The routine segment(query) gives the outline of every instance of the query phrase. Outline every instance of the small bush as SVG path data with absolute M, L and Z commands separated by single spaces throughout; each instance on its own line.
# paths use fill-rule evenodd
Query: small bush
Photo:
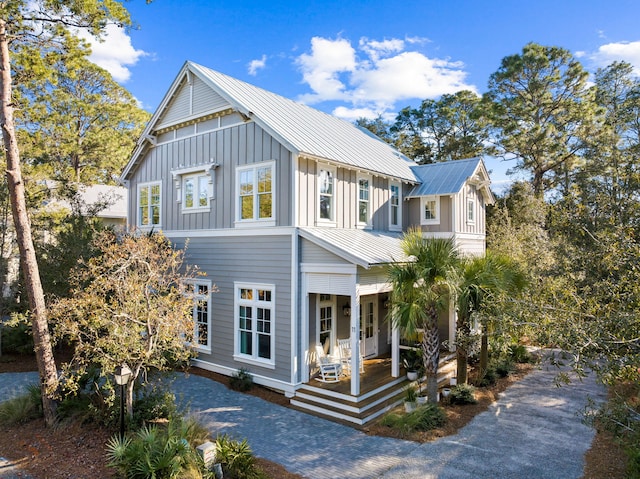
M 0 403 L 0 425 L 4 425 L 19 424 L 27 422 L 42 415 L 42 405 L 39 385 L 31 385 L 28 389 L 27 393 Z
M 418 394 L 417 390 L 415 386 L 410 385 L 405 388 L 405 396 L 404 398 L 405 402 L 416 402 L 417 400 Z
M 503 378 L 507 376 L 515 371 L 515 364 L 511 358 L 504 358 L 496 362 L 495 367 L 495 371 L 498 376 Z
M 168 391 L 153 387 L 151 389 L 145 390 L 134 400 L 133 407 L 133 415 L 131 423 L 134 428 L 140 427 L 147 422 L 159 419 L 172 419 L 177 413 L 176 399 L 174 394 Z
M 497 373 L 495 367 L 490 365 L 485 372 L 483 376 L 478 379 L 477 385 L 481 387 L 485 387 L 494 385 L 497 380 Z
M 22 354 L 33 353 L 34 347 L 30 325 L 21 322 L 13 326 L 6 326 L 2 327 L 1 344 L 3 353 L 11 353 Z
M 518 344 L 513 344 L 508 347 L 508 354 L 510 359 L 517 363 L 523 364 L 524 363 L 529 363 L 533 360 L 532 356 L 524 345 Z
M 241 368 L 232 376 L 229 382 L 231 389 L 244 392 L 250 390 L 253 386 L 253 378 L 251 374 L 247 369 Z
M 401 414 L 391 413 L 386 415 L 382 420 L 381 424 L 388 427 L 398 430 L 402 436 L 410 434 L 417 431 L 428 431 L 443 426 L 446 422 L 446 415 L 443 409 L 437 405 L 432 403 L 428 403 L 420 406 L 415 410 L 406 414 Z
M 449 400 L 451 404 L 457 404 L 461 405 L 470 404 L 475 404 L 478 402 L 475 398 L 475 389 L 472 385 L 466 384 L 460 384 L 453 387 L 449 396 Z
M 229 477 L 233 479 L 267 479 L 263 472 L 256 468 L 255 461 L 251 450 L 246 440 L 240 441 L 231 440 L 227 435 L 221 435 L 216 440 L 216 460 L 222 464 L 225 478 Z

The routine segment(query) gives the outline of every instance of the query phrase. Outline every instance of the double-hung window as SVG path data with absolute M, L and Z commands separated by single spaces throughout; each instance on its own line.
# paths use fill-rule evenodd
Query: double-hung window
M 138 226 L 143 227 L 147 227 L 160 226 L 161 222 L 161 185 L 158 181 L 153 183 L 146 183 L 138 185 L 137 193 L 138 215 Z
M 237 223 L 250 222 L 263 222 L 270 225 L 275 225 L 274 199 L 275 195 L 274 174 L 275 163 L 271 162 L 237 168 Z
M 202 208 L 209 208 L 209 200 L 210 194 L 209 190 L 210 180 L 210 176 L 203 172 L 198 174 L 188 175 L 183 176 L 183 210 L 190 210 Z
M 365 227 L 370 226 L 371 220 L 370 188 L 370 178 L 358 178 L 358 218 L 357 222 L 360 227 L 364 226 Z
M 471 224 L 475 223 L 475 202 L 473 198 L 469 198 L 468 200 L 467 198 L 467 223 Z
M 259 364 L 267 367 L 275 365 L 274 351 L 275 345 L 274 327 L 275 315 L 275 285 L 268 285 L 235 283 L 235 351 L 234 358 L 240 361 Z
M 191 281 L 185 284 L 186 293 L 193 298 L 193 305 L 192 314 L 194 326 L 194 338 L 193 343 L 195 347 L 206 352 L 211 352 L 211 281 Z
M 318 192 L 319 196 L 318 201 L 319 206 L 318 213 L 318 220 L 321 222 L 331 222 L 335 221 L 335 197 L 334 193 L 335 187 L 335 170 L 324 168 L 320 168 L 318 175 Z
M 439 224 L 440 222 L 439 214 L 440 206 L 439 197 L 435 196 L 421 197 L 421 224 L 425 225 L 430 224 Z
M 401 230 L 402 226 L 401 221 L 402 221 L 401 200 L 401 191 L 399 183 L 391 183 L 389 193 L 389 226 L 390 230 Z

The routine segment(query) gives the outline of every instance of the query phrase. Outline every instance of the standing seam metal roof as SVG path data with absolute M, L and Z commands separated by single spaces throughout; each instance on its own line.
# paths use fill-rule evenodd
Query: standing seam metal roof
M 412 169 L 415 175 L 419 178 L 420 184 L 416 185 L 406 197 L 414 197 L 434 195 L 445 195 L 458 193 L 462 188 L 465 183 L 476 171 L 482 160 L 479 158 L 473 158 L 469 159 L 449 161 L 440 163 L 413 166 Z
M 319 158 L 415 183 L 419 180 L 411 169 L 417 164 L 401 154 L 391 146 L 379 139 L 364 133 L 355 125 L 310 107 L 192 62 L 187 62 L 188 68 L 199 76 L 220 95 L 258 123 L 296 150 L 298 154 Z

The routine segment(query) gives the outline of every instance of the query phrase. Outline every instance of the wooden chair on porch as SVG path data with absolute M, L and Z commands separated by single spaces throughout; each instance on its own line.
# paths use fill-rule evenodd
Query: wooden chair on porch
M 319 381 L 328 383 L 339 382 L 342 369 L 341 363 L 336 362 L 332 362 L 330 358 L 326 355 L 323 346 L 320 344 L 316 344 L 316 362 L 320 372 L 320 377 L 316 378 Z
M 340 360 L 342 366 L 349 375 L 351 374 L 351 358 L 352 354 L 351 343 L 350 337 L 345 339 L 338 339 L 337 341 L 338 349 Z M 360 368 L 360 372 L 364 374 L 364 360 L 361 353 L 359 360 Z

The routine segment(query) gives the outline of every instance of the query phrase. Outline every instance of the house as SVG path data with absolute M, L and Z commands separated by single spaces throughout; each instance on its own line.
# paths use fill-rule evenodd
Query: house
M 229 375 L 244 367 L 251 372 L 255 382 L 281 391 L 294 399 L 313 394 L 326 394 L 311 408 L 322 408 L 337 398 L 360 415 L 356 422 L 370 419 L 361 409 L 364 400 L 382 403 L 391 392 L 368 390 L 358 367 L 352 367 L 347 391 L 327 393 L 323 386 L 314 387 L 315 345 L 320 342 L 328 354 L 335 354 L 337 339 L 350 338 L 351 349 L 366 358 L 392 357 L 386 372 L 390 385 L 400 385 L 400 336 L 386 320 L 389 290 L 384 266 L 405 259 L 400 248 L 401 233 L 414 224 L 428 235 L 453 237 L 464 252 L 483 253 L 485 241 L 485 206 L 493 201 L 487 172 L 481 158 L 419 166 L 368 132 L 332 116 L 191 62 L 185 63 L 146 128 L 121 178 L 129 190 L 129 224 L 144 230 L 159 229 L 179 247 L 187 246 L 187 260 L 208 274 L 193 285 L 197 301 L 193 310 L 198 351 L 197 366 Z M 443 339 L 453 337 L 455 320 L 452 315 L 442 320 Z

